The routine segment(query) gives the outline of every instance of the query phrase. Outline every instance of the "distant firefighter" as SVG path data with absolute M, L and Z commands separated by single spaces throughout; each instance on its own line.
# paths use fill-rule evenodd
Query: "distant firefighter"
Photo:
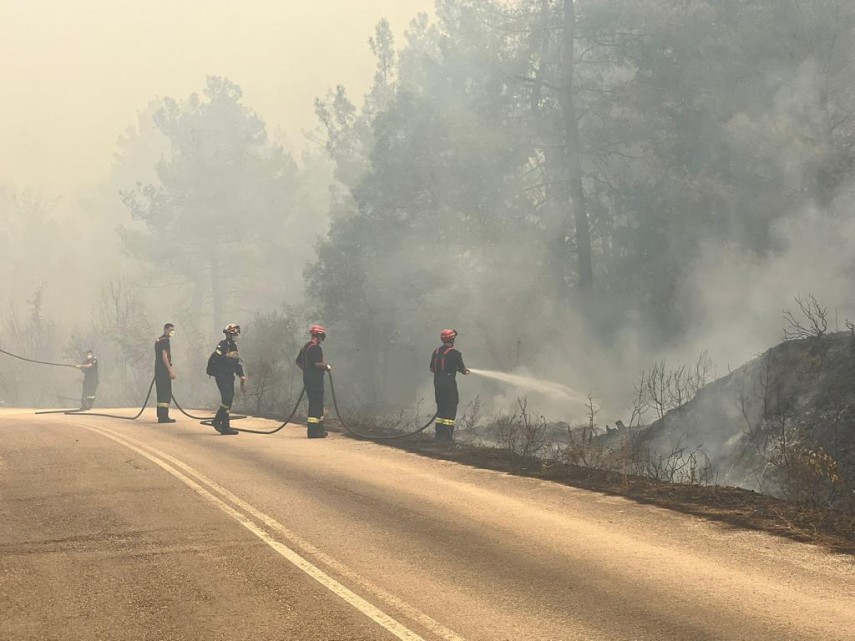
M 456 379 L 457 372 L 467 375 L 470 371 L 464 364 L 461 352 L 454 348 L 454 343 L 458 333 L 455 329 L 445 329 L 440 334 L 442 345 L 433 352 L 430 363 L 430 370 L 434 375 L 435 398 L 437 406 L 435 425 L 435 437 L 437 441 L 452 442 L 459 397 Z
M 233 323 L 226 326 L 223 330 L 225 337 L 217 346 L 209 359 L 207 374 L 214 376 L 221 398 L 220 406 L 215 417 L 212 422 L 213 427 L 222 435 L 235 435 L 240 433 L 230 426 L 230 412 L 235 393 L 235 375 L 240 378 L 241 383 L 245 383 L 246 379 L 236 341 L 242 332 L 239 325 Z
M 82 387 L 81 410 L 88 410 L 93 407 L 99 380 L 98 377 L 98 360 L 95 356 L 92 350 L 88 350 L 85 355 L 83 362 L 76 366 L 83 372 L 84 376 Z
M 176 377 L 172 364 L 171 351 L 171 339 L 175 333 L 175 326 L 168 322 L 163 329 L 163 333 L 157 340 L 154 347 L 155 353 L 154 373 L 157 397 L 157 411 L 158 423 L 174 423 L 175 419 L 169 418 L 169 410 L 172 397 L 172 382 Z
M 307 423 L 307 438 L 325 438 L 328 434 L 324 427 L 324 379 L 325 373 L 332 368 L 325 362 L 321 343 L 325 340 L 326 331 L 323 326 L 316 324 L 310 327 L 310 341 L 306 343 L 300 351 L 296 359 L 296 363 L 303 373 L 303 381 L 309 405 Z

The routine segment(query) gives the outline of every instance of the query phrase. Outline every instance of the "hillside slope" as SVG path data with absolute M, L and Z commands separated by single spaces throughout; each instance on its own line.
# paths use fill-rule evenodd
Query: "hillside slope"
M 807 503 L 820 504 L 851 505 L 855 486 L 855 342 L 850 334 L 841 332 L 827 336 L 784 342 L 726 376 L 702 388 L 690 402 L 668 413 L 644 432 L 642 438 L 653 452 L 666 453 L 678 447 L 700 447 L 709 458 L 718 483 L 743 487 Z

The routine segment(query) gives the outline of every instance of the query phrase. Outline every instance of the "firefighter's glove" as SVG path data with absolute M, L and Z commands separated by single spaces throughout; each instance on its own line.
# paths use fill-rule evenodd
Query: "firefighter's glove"
M 227 352 L 226 357 L 235 359 L 239 358 L 239 352 L 237 351 L 230 351 L 232 352 Z

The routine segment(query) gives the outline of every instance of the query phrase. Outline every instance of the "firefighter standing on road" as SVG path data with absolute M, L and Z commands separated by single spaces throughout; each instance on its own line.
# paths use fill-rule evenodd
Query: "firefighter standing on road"
M 437 407 L 435 425 L 435 437 L 437 441 L 452 442 L 459 397 L 456 379 L 456 373 L 469 374 L 470 370 L 464 365 L 461 353 L 453 347 L 458 333 L 453 329 L 445 329 L 440 334 L 442 345 L 433 352 L 430 363 L 430 370 L 434 375 L 435 396 Z
M 233 402 L 235 391 L 234 386 L 236 374 L 243 385 L 246 380 L 236 341 L 242 332 L 238 324 L 229 324 L 224 329 L 225 339 L 220 341 L 211 357 L 212 371 L 221 396 L 221 403 L 217 413 L 212 422 L 213 427 L 222 435 L 235 435 L 240 432 L 230 427 L 230 410 Z
M 310 327 L 311 340 L 303 346 L 296 359 L 297 364 L 303 372 L 303 381 L 309 405 L 307 423 L 307 438 L 325 438 L 328 434 L 323 425 L 324 409 L 324 375 L 331 367 L 324 360 L 321 344 L 325 339 L 326 331 L 323 326 L 316 324 Z
M 84 373 L 82 389 L 81 406 L 81 410 L 88 410 L 92 408 L 95 400 L 96 392 L 98 385 L 98 361 L 92 350 L 87 350 L 83 363 L 76 366 Z
M 155 347 L 155 381 L 157 396 L 157 413 L 158 423 L 174 423 L 175 419 L 169 418 L 169 409 L 172 398 L 172 382 L 176 377 L 172 366 L 170 338 L 175 334 L 174 324 L 166 323 L 163 329 L 163 335 L 156 340 Z

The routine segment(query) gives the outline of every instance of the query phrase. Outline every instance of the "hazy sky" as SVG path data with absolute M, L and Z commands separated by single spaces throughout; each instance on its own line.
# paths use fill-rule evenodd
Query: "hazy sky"
M 48 197 L 70 198 L 107 175 L 119 133 L 136 122 L 136 115 L 153 97 L 182 97 L 204 88 L 205 75 L 225 75 L 243 87 L 244 101 L 266 120 L 270 134 L 281 136 L 296 151 L 306 146 L 302 132 L 315 126 L 312 100 L 337 83 L 345 83 L 353 97 L 361 97 L 371 80 L 375 63 L 366 42 L 379 18 L 389 18 L 400 45 L 403 32 L 416 12 L 432 12 L 433 0 L 252 0 L 241 3 L 231 0 L 0 0 L 0 185 L 33 189 Z

